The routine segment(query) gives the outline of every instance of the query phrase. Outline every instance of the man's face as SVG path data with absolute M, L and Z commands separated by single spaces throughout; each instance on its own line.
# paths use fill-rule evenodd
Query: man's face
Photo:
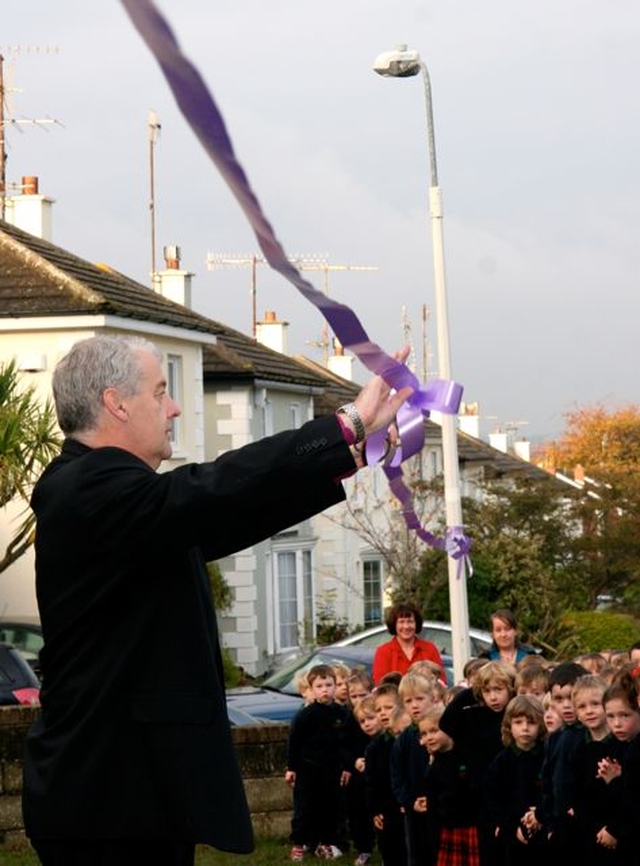
M 171 439 L 172 420 L 180 415 L 180 409 L 167 392 L 167 383 L 159 361 L 154 355 L 143 350 L 139 350 L 141 374 L 137 391 L 133 396 L 121 398 L 121 402 L 127 412 L 127 437 L 129 444 L 129 450 L 156 470 L 162 461 L 172 456 Z

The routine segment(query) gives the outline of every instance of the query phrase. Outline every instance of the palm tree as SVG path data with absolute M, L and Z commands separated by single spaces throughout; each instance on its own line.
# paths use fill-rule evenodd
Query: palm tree
M 14 360 L 0 365 L 0 508 L 3 508 L 15 499 L 21 499 L 25 504 L 23 520 L 0 560 L 0 572 L 4 571 L 24 553 L 34 541 L 35 518 L 28 504 L 32 487 L 43 469 L 59 451 L 60 441 L 52 402 L 41 403 L 32 387 L 22 388 L 18 369 Z

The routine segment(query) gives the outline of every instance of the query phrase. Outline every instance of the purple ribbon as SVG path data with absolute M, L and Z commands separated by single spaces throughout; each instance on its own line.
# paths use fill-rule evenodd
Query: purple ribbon
M 424 442 L 424 420 L 432 410 L 448 413 L 457 413 L 462 394 L 462 385 L 446 380 L 435 380 L 423 387 L 413 372 L 404 364 L 391 357 L 370 340 L 358 318 L 350 308 L 319 291 L 303 277 L 286 255 L 262 209 L 245 173 L 236 156 L 222 116 L 199 72 L 182 52 L 168 23 L 151 0 L 120 0 L 131 20 L 159 64 L 180 109 L 188 123 L 227 183 L 252 227 L 261 250 L 268 264 L 295 286 L 322 314 L 343 346 L 353 352 L 370 371 L 378 375 L 395 391 L 410 385 L 414 392 L 398 414 L 398 424 L 402 445 L 392 460 L 394 471 L 400 472 L 400 462 L 421 450 Z M 367 445 L 370 455 L 378 452 L 384 440 L 383 434 L 371 438 Z M 420 528 L 418 534 L 433 546 L 433 536 Z M 407 491 L 409 502 L 412 495 Z

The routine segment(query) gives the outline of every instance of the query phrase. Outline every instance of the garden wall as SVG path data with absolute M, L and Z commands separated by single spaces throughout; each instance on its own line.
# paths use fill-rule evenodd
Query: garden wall
M 287 836 L 290 829 L 291 807 L 291 791 L 283 781 L 288 727 L 279 725 L 235 727 L 232 731 L 256 835 L 280 837 Z M 19 848 L 28 845 L 22 823 L 21 802 L 23 741 L 29 728 L 36 717 L 38 709 L 30 707 L 0 707 L 0 863 L 2 848 Z

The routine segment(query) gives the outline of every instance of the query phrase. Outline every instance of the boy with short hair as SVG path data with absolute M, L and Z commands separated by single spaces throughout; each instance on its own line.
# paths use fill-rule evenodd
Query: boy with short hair
M 342 854 L 337 845 L 340 829 L 343 824 L 343 804 L 342 787 L 348 780 L 344 742 L 348 710 L 334 701 L 336 679 L 333 669 L 327 665 L 317 665 L 308 670 L 307 679 L 312 702 L 300 709 L 292 721 L 288 740 L 286 782 L 294 788 L 295 805 L 291 836 L 293 845 L 290 856 L 291 861 L 302 861 L 306 849 L 311 848 L 322 859 L 333 859 Z
M 573 792 L 569 770 L 574 753 L 584 739 L 584 727 L 576 719 L 573 697 L 573 688 L 578 678 L 587 674 L 585 668 L 574 662 L 563 662 L 551 671 L 549 682 L 551 701 L 564 723 L 562 728 L 549 735 L 545 745 L 545 755 L 542 768 L 542 798 L 539 819 L 550 831 L 550 852 L 555 859 L 571 862 L 581 850 L 580 839 L 575 819 L 571 813 Z
M 408 858 L 408 866 L 425 866 L 429 851 L 427 832 L 426 813 L 416 810 L 416 801 L 424 795 L 425 777 L 428 765 L 428 756 L 426 750 L 421 746 L 418 722 L 434 704 L 434 678 L 425 676 L 410 669 L 401 681 L 398 691 L 406 712 L 410 715 L 410 724 L 397 736 L 391 752 L 391 778 L 394 795 L 403 812 Z
M 547 670 L 539 663 L 532 662 L 520 668 L 516 674 L 515 685 L 515 690 L 517 695 L 532 695 L 541 701 L 548 690 L 549 674 Z
M 382 730 L 370 743 L 365 754 L 365 776 L 368 806 L 376 833 L 378 845 L 384 866 L 406 866 L 406 847 L 404 838 L 402 814 L 393 794 L 391 782 L 390 759 L 394 738 L 392 727 L 395 709 L 402 707 L 396 686 L 390 683 L 378 685 L 374 693 L 374 705 Z

